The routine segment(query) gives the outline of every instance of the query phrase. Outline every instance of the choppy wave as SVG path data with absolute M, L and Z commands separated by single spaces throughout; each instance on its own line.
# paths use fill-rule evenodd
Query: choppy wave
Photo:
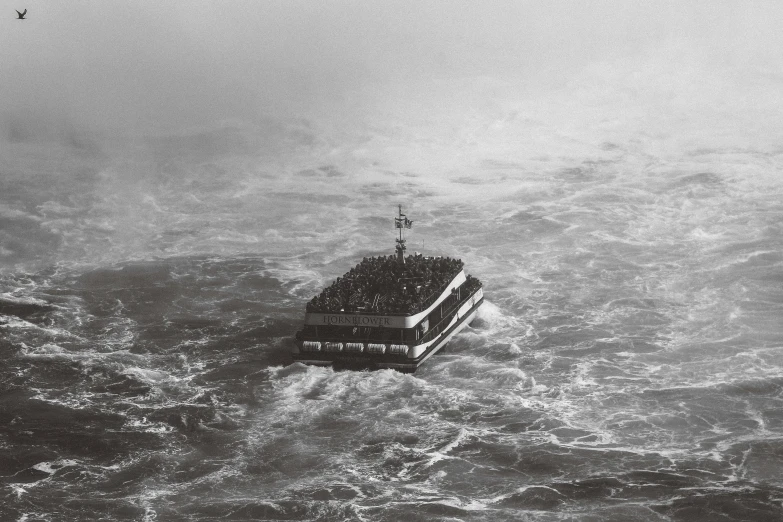
M 1 187 L 22 203 L 1 202 L 4 269 L 0 282 L 0 518 L 11 520 L 431 520 L 595 520 L 783 519 L 783 370 L 783 285 L 783 213 L 778 156 L 749 150 L 716 151 L 654 162 L 630 142 L 590 148 L 591 159 L 536 160 L 539 170 L 522 161 L 494 159 L 488 150 L 478 166 L 495 181 L 489 188 L 464 172 L 422 176 L 405 169 L 367 167 L 361 160 L 386 146 L 379 135 L 369 136 L 364 147 L 342 157 L 328 140 L 312 140 L 283 125 L 274 131 L 272 150 L 258 157 L 228 141 L 194 163 L 187 138 L 154 148 L 153 158 L 105 165 L 106 158 L 79 153 L 56 184 L 44 172 L 22 184 L 23 159 Z M 409 213 L 416 218 L 409 249 L 462 257 L 469 271 L 484 280 L 487 300 L 474 323 L 415 374 L 338 371 L 292 364 L 287 353 L 307 299 L 363 256 L 384 253 L 394 244 L 386 215 L 414 195 Z

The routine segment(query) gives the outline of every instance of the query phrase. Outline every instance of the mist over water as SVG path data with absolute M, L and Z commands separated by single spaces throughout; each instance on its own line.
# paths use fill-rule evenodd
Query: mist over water
M 329 10 L 239 6 L 241 17 L 202 6 L 168 14 L 181 23 L 169 30 L 131 8 L 107 16 L 105 28 L 92 29 L 93 14 L 68 20 L 85 31 L 81 40 L 55 21 L 54 11 L 30 10 L 28 32 L 2 21 L 8 49 L 19 51 L 39 37 L 41 52 L 25 62 L 11 51 L 0 60 L 13 79 L 3 82 L 0 121 L 0 519 L 21 521 L 96 520 L 783 520 L 783 150 L 780 59 L 775 22 L 779 8 L 623 8 L 607 5 L 583 13 L 564 3 L 520 8 L 499 4 L 452 13 L 441 7 L 376 12 L 345 4 Z M 397 203 L 414 219 L 408 250 L 462 258 L 468 271 L 483 281 L 486 300 L 477 320 L 415 374 L 341 371 L 290 364 L 290 340 L 302 321 L 306 301 L 365 256 L 392 253 Z M 62 67 L 59 89 L 43 82 L 56 62 Z M 96 49 L 91 62 L 79 53 L 88 44 Z M 61 49 L 43 44 L 56 36 L 64 38 Z

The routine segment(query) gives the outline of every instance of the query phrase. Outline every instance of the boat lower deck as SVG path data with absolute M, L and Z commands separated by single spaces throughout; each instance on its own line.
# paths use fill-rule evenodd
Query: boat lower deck
M 426 348 L 420 353 L 414 356 L 416 351 L 405 345 L 391 345 L 381 353 L 372 353 L 369 349 L 355 352 L 345 351 L 307 351 L 299 350 L 291 355 L 295 361 L 307 364 L 327 366 L 332 365 L 336 368 L 367 369 L 378 369 L 389 368 L 408 373 L 415 371 L 419 366 L 445 346 L 449 340 L 472 321 L 484 300 L 481 290 L 463 302 L 448 327 L 436 337 L 426 344 Z M 298 345 L 303 345 L 305 341 L 297 341 Z M 327 345 L 332 343 L 323 343 Z

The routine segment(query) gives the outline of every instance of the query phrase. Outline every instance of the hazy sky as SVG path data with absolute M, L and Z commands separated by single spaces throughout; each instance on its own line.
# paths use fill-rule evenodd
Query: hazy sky
M 96 128 L 128 129 L 203 124 L 226 118 L 251 118 L 266 114 L 288 117 L 361 112 L 378 104 L 415 99 L 426 105 L 438 99 L 439 89 L 461 79 L 482 77 L 518 87 L 518 96 L 536 96 L 570 87 L 587 77 L 616 83 L 619 91 L 628 75 L 665 76 L 691 83 L 704 72 L 742 76 L 742 70 L 778 82 L 783 74 L 783 2 L 611 2 L 301 1 L 193 1 L 182 2 L 72 1 L 15 2 L 0 19 L 0 111 L 66 119 Z M 15 9 L 28 8 L 27 21 L 16 21 Z
M 11 263 L 49 262 L 53 249 L 61 259 L 123 259 L 144 255 L 276 248 L 290 252 L 309 244 L 300 232 L 323 228 L 331 196 L 379 205 L 401 190 L 405 196 L 388 202 L 408 204 L 429 194 L 473 202 L 546 187 L 569 187 L 558 175 L 598 164 L 626 173 L 629 180 L 649 172 L 715 172 L 753 183 L 777 184 L 783 129 L 783 1 L 564 2 L 304 1 L 161 2 L 20 0 L 0 16 L 0 222 L 0 257 Z M 291 202 L 273 194 L 316 193 L 326 205 L 289 217 Z M 28 20 L 16 21 L 14 9 L 28 9 Z M 392 192 L 373 193 L 373 183 L 388 186 Z

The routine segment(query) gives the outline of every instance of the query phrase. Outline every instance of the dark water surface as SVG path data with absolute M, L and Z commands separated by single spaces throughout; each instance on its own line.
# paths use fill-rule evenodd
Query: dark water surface
M 0 519 L 24 521 L 95 520 L 544 520 L 783 520 L 783 207 L 780 153 L 748 149 L 694 150 L 651 159 L 627 144 L 598 144 L 587 156 L 537 160 L 537 168 L 491 158 L 437 176 L 371 165 L 363 148 L 346 155 L 298 123 L 275 127 L 231 128 L 136 145 L 139 150 L 124 157 L 107 148 L 32 142 L 10 143 L 0 179 L 0 220 L 4 268 L 0 284 Z M 391 253 L 395 234 L 389 220 L 400 202 L 415 221 L 409 249 L 463 258 L 469 272 L 484 280 L 487 301 L 477 320 L 416 374 L 341 371 L 292 364 L 287 353 L 309 297 L 364 256 Z

